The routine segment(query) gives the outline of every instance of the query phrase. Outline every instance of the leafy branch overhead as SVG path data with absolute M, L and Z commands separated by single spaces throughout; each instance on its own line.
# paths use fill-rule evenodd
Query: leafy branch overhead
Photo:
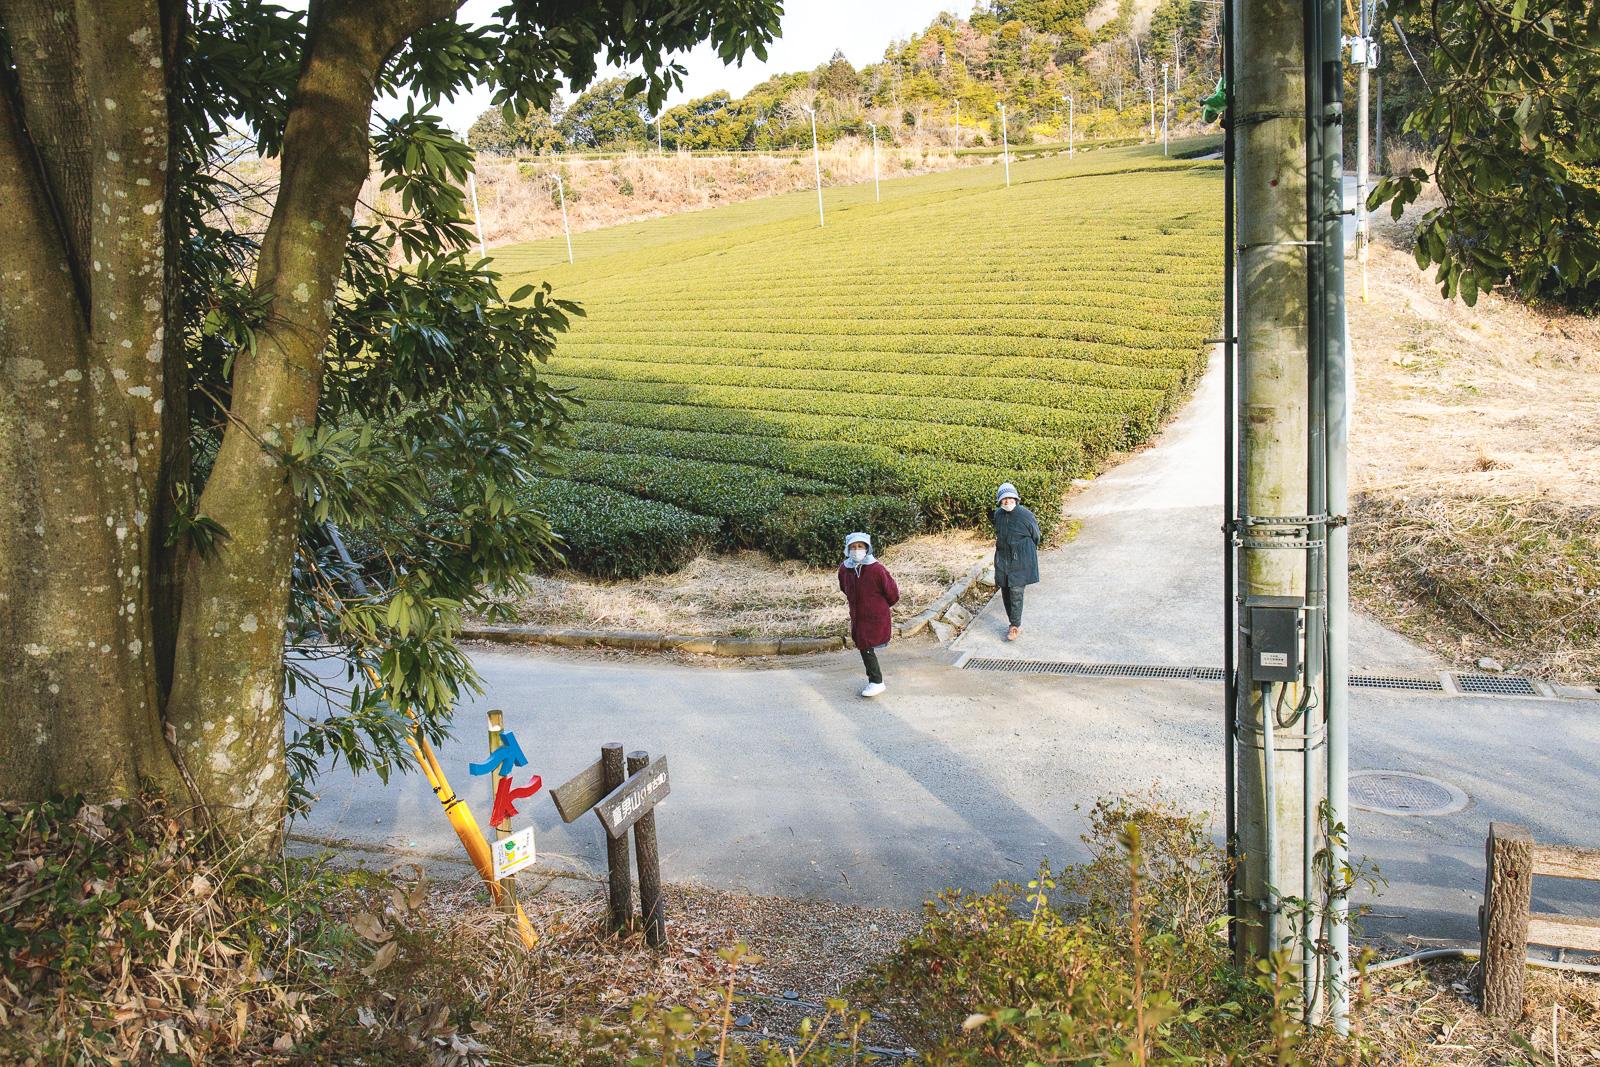
M 1439 0 L 1399 0 L 1388 8 L 1425 35 L 1413 45 L 1427 65 L 1431 89 L 1404 121 L 1403 130 L 1438 148 L 1432 171 L 1419 168 L 1381 180 L 1368 200 L 1370 209 L 1389 203 L 1396 219 L 1433 183 L 1444 204 L 1425 213 L 1416 227 L 1415 255 L 1420 267 L 1435 266 L 1442 293 L 1474 303 L 1479 292 L 1509 284 L 1526 298 L 1557 301 L 1581 308 L 1600 308 L 1600 39 L 1600 6 L 1587 0 Z

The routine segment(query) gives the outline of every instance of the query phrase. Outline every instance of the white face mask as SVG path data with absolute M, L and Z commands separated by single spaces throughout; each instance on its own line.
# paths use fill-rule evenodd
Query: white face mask
M 1004 511 L 1009 512 L 1013 511 L 1017 505 L 1017 501 L 1012 498 L 1007 498 L 1002 501 L 1001 506 Z
M 866 558 L 867 552 L 865 548 L 861 547 L 852 547 L 849 551 L 849 555 L 852 560 L 856 562 L 861 562 Z

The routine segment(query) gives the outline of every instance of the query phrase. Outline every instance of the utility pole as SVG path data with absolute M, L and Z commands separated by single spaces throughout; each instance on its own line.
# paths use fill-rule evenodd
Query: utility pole
M 1153 140 L 1156 134 L 1154 94 L 1153 81 L 1147 88 L 1149 97 L 1150 131 L 1149 136 Z
M 568 216 L 564 198 L 564 183 L 559 170 L 555 175 L 565 238 L 569 264 L 573 262 L 573 255 Z
M 1006 106 L 1001 102 L 999 110 L 1002 128 L 1003 156 L 1005 179 L 1005 187 L 1010 188 L 1009 163 L 1009 154 L 1006 113 Z
M 1356 153 L 1356 213 L 1359 242 L 1358 261 L 1360 265 L 1362 282 L 1361 290 L 1363 303 L 1368 302 L 1367 267 L 1369 251 L 1369 213 L 1366 207 L 1368 181 L 1369 97 L 1369 72 L 1372 55 L 1371 29 L 1373 0 L 1359 0 L 1358 36 L 1351 40 L 1351 61 L 1358 66 Z
M 468 184 L 474 216 L 474 222 L 480 250 L 480 258 L 487 258 L 486 250 L 474 174 L 468 173 Z
M 879 175 L 878 152 L 875 124 L 869 124 L 872 137 L 872 155 L 875 198 L 875 202 L 881 202 L 881 193 L 879 185 Z
M 1168 83 L 1168 74 L 1169 64 L 1163 63 L 1162 67 L 1163 81 L 1163 100 L 1161 125 L 1164 156 L 1168 155 L 1169 119 L 1170 111 Z
M 1338 0 L 1228 0 L 1238 8 L 1229 45 L 1236 53 L 1232 114 L 1263 118 L 1234 126 L 1238 233 L 1237 256 L 1240 514 L 1233 523 L 1241 564 L 1234 604 L 1244 612 L 1233 636 L 1240 666 L 1233 723 L 1237 753 L 1237 945 L 1243 958 L 1266 958 L 1274 949 L 1290 948 L 1302 968 L 1304 1001 L 1319 1013 L 1328 1007 L 1324 989 L 1313 985 L 1315 944 L 1335 932 L 1319 927 L 1323 914 L 1285 912 L 1284 897 L 1319 903 L 1327 895 L 1313 872 L 1313 855 L 1328 842 L 1319 815 L 1326 799 L 1336 820 L 1344 821 L 1342 747 L 1335 754 L 1329 737 L 1344 726 L 1344 559 L 1334 549 L 1343 542 L 1344 369 L 1342 315 L 1342 248 L 1336 170 L 1330 211 L 1329 167 L 1338 165 Z M 1330 9 L 1335 45 L 1331 63 L 1324 40 Z M 1338 960 L 1328 990 L 1344 989 Z
M 820 159 L 817 139 L 816 118 L 816 112 L 814 108 L 808 107 L 804 109 L 810 118 L 813 141 L 813 152 L 815 177 L 819 215 L 819 228 L 825 226 L 825 221 L 820 173 Z

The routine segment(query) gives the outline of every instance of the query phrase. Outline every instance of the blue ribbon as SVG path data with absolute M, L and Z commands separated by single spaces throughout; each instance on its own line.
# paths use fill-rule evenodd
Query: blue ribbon
M 492 772 L 508 777 L 515 767 L 527 766 L 528 763 L 513 732 L 505 731 L 501 735 L 501 746 L 490 753 L 486 762 L 469 764 L 470 773 L 474 776 L 486 775 Z

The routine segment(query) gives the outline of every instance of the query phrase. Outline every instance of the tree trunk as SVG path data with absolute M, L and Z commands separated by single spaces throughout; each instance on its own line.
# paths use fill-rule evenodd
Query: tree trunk
M 166 287 L 170 273 L 164 227 L 168 144 L 162 26 L 155 4 L 101 4 L 81 26 L 51 3 L 0 2 L 0 23 L 15 69 L 0 88 L 0 352 L 5 370 L 0 382 L 0 602 L 0 706 L 6 710 L 8 742 L 0 751 L 0 788 L 5 796 L 35 799 L 62 791 L 123 797 L 150 783 L 182 794 L 181 779 L 162 738 L 149 596 L 161 534 L 152 521 L 162 480 Z
M 182 0 L 105 0 L 78 10 L 42 0 L 0 2 L 0 214 L 0 654 L 0 703 L 9 737 L 0 750 L 0 797 L 29 800 L 78 791 L 97 798 L 127 796 L 150 784 L 195 799 L 219 828 L 271 852 L 281 838 L 287 783 L 284 761 L 283 644 L 300 510 L 280 452 L 315 422 L 330 315 L 357 194 L 368 170 L 368 124 L 379 67 L 413 32 L 455 9 L 452 0 L 326 0 L 312 4 L 305 58 L 285 133 L 280 193 L 258 263 L 257 288 L 271 303 L 255 349 L 236 358 L 229 426 L 197 509 L 228 532 L 211 559 L 168 546 L 174 487 L 189 478 L 184 353 L 176 329 L 175 250 L 181 237 L 171 212 L 173 50 L 181 39 Z

